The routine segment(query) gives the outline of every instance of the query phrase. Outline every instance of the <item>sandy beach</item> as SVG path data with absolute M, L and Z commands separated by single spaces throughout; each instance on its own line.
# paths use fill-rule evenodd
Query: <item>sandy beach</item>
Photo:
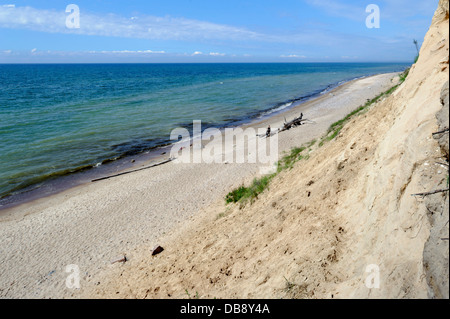
M 225 210 L 224 197 L 228 192 L 239 185 L 248 183 L 259 174 L 258 164 L 181 164 L 172 162 L 164 165 L 102 181 L 79 186 L 52 196 L 33 201 L 7 210 L 0 211 L 0 237 L 2 258 L 0 262 L 0 298 L 75 298 L 86 295 L 88 289 L 97 283 L 99 274 L 121 265 L 110 262 L 125 254 L 131 265 L 138 253 L 152 248 L 158 244 L 162 245 L 182 229 L 189 226 L 202 212 L 211 211 L 211 207 L 221 207 Z M 275 130 L 283 125 L 284 119 L 291 120 L 301 113 L 314 122 L 278 134 L 278 146 L 280 154 L 322 136 L 331 124 L 374 97 L 396 84 L 396 74 L 382 74 L 349 82 L 313 100 L 260 122 L 253 122 L 243 127 L 265 128 L 269 125 Z M 65 282 L 70 273 L 66 271 L 68 265 L 77 265 L 81 275 L 80 289 L 68 289 Z

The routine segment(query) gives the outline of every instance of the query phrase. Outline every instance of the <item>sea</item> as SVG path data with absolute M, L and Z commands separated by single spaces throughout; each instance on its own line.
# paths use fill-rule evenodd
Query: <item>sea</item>
M 191 129 L 194 120 L 202 120 L 202 129 L 213 127 L 221 128 L 235 126 L 281 112 L 318 96 L 350 80 L 383 73 L 404 71 L 410 64 L 405 63 L 229 63 L 223 64 L 0 64 L 0 210 L 41 193 L 50 193 L 75 185 L 83 180 L 72 177 L 100 175 L 107 172 L 106 166 L 116 165 L 115 170 L 122 168 L 118 163 L 128 163 L 131 158 L 144 154 L 154 153 L 176 141 L 170 140 L 171 130 L 180 127 Z

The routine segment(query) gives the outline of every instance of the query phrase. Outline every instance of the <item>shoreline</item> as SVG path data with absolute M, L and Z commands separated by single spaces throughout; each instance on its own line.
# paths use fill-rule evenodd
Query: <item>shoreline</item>
M 78 264 L 84 275 L 81 281 L 86 285 L 94 280 L 99 272 L 110 267 L 110 260 L 116 256 L 134 251 L 137 247 L 148 246 L 152 247 L 164 237 L 182 226 L 204 208 L 223 201 L 223 196 L 236 186 L 246 183 L 257 175 L 257 165 L 222 164 L 198 164 L 194 165 L 169 163 L 158 167 L 108 180 L 78 186 L 54 195 L 7 209 L 0 214 L 0 238 L 5 244 L 0 287 L 11 287 L 6 291 L 0 289 L 0 297 L 7 298 L 47 298 L 76 297 L 77 293 L 63 287 L 66 278 L 65 265 Z M 319 124 L 305 125 L 280 134 L 279 147 L 280 153 L 322 136 L 331 124 L 379 93 L 391 87 L 395 72 L 347 82 L 325 94 L 280 114 L 247 124 L 254 127 L 265 127 L 269 124 L 275 128 L 282 125 L 284 118 L 297 117 L 300 111 Z
M 66 173 L 62 172 L 36 183 L 31 184 L 4 196 L 0 198 L 0 217 L 3 212 L 31 202 L 53 196 L 76 187 L 85 185 L 96 179 L 100 179 L 105 176 L 112 175 L 134 170 L 161 161 L 165 161 L 169 158 L 165 155 L 176 142 L 172 142 L 167 144 L 159 145 L 134 155 L 120 155 L 113 159 L 106 159 L 96 165 L 89 165 L 78 168 Z M 278 120 L 281 115 L 291 114 L 293 109 L 300 109 L 303 105 L 307 106 L 308 103 L 327 95 L 352 82 L 381 75 L 385 73 L 362 76 L 329 84 L 326 88 L 317 90 L 304 96 L 282 102 L 268 109 L 259 111 L 257 114 L 244 116 L 229 123 L 225 126 L 218 128 L 222 131 L 225 127 L 246 128 L 270 121 L 273 117 Z M 279 110 L 276 109 L 290 103 L 291 104 Z

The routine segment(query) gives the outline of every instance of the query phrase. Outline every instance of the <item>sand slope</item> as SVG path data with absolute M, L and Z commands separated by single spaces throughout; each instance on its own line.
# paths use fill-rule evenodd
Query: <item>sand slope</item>
M 448 1 L 441 1 L 421 50 L 420 58 L 401 87 L 391 96 L 371 107 L 369 111 L 348 123 L 337 138 L 311 153 L 310 160 L 298 162 L 292 170 L 282 172 L 256 202 L 241 209 L 237 206 L 212 205 L 200 213 L 177 233 L 160 240 L 166 251 L 155 257 L 150 256 L 150 247 L 139 247 L 130 262 L 109 267 L 83 292 L 85 296 L 105 298 L 186 298 L 197 294 L 202 298 L 414 298 L 441 297 L 430 280 L 429 267 L 424 267 L 424 248 L 434 224 L 425 200 L 412 194 L 436 189 L 446 181 L 449 172 L 435 162 L 444 161 L 442 152 L 432 135 L 438 128 L 435 114 L 441 109 L 440 92 L 449 75 Z M 378 289 L 369 289 L 364 282 L 371 273 L 366 272 L 368 265 L 377 265 L 381 283 Z M 443 211 L 449 192 L 434 195 L 436 212 L 448 220 L 448 212 Z M 436 271 L 433 275 L 441 287 L 448 288 L 448 274 L 431 265 Z M 446 256 L 448 264 L 448 241 L 441 241 L 435 253 Z M 448 221 L 445 227 L 440 229 L 441 236 L 448 228 Z

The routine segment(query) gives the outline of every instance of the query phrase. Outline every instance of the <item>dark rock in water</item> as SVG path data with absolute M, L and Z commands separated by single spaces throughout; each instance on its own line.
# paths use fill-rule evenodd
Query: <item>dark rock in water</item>
M 163 250 L 164 252 L 164 248 L 160 246 L 156 246 L 153 250 L 152 252 L 152 256 L 154 256 L 161 253 Z
M 131 160 L 131 163 L 135 163 L 136 162 L 133 158 L 133 160 Z
M 160 154 L 163 155 L 167 154 L 167 152 L 163 152 L 163 153 Z

